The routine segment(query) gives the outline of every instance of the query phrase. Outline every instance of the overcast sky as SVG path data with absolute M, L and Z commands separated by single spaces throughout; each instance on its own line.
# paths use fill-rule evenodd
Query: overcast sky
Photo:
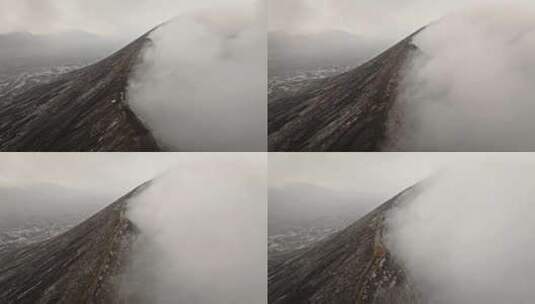
M 73 30 L 82 30 L 104 35 L 133 37 L 172 17 L 201 9 L 217 7 L 221 5 L 235 5 L 239 8 L 256 0 L 207 0 L 189 1 L 167 0 L 0 0 L 0 33 L 16 31 L 28 31 L 36 33 L 42 33 Z M 268 4 L 270 30 L 283 29 L 298 31 L 315 31 L 325 29 L 340 29 L 362 35 L 389 40 L 401 38 L 423 26 L 449 13 L 463 8 L 492 2 L 519 3 L 535 7 L 535 3 L 530 0 L 362 0 L 265 0 Z
M 20 186 L 44 183 L 50 183 L 69 188 L 81 190 L 98 191 L 103 194 L 114 194 L 120 196 L 144 182 L 171 172 L 192 172 L 191 167 L 202 164 L 211 170 L 218 170 L 218 166 L 225 165 L 230 161 L 238 162 L 250 166 L 245 169 L 235 166 L 236 175 L 247 175 L 251 169 L 255 170 L 254 174 L 265 175 L 266 168 L 265 161 L 266 153 L 0 153 L 0 186 Z M 197 169 L 200 178 L 206 173 L 202 169 Z
M 487 5 L 492 2 L 504 2 L 509 5 L 516 3 L 528 5 L 535 8 L 535 2 L 531 0 L 437 0 L 433 1 L 425 0 L 268 0 L 269 30 L 277 30 L 284 29 L 299 32 L 311 32 L 328 29 L 338 29 L 373 38 L 388 40 L 399 39 L 406 36 L 429 23 L 436 20 L 449 13 L 468 7 L 479 5 Z
M 19 31 L 28 31 L 36 33 L 45 33 L 75 30 L 81 30 L 93 33 L 110 36 L 133 37 L 137 36 L 157 25 L 174 17 L 201 9 L 212 8 L 220 6 L 236 5 L 238 7 L 256 0 L 203 0 L 191 1 L 169 0 L 41 0 L 0 0 L 0 33 Z
M 97 191 L 101 194 L 115 196 L 120 196 L 140 184 L 176 166 L 181 159 L 180 154 L 176 153 L 1 153 L 0 158 L 0 186 L 25 186 L 34 184 L 51 183 L 68 188 L 86 191 Z
M 518 163 L 535 165 L 535 155 L 528 153 L 269 153 L 269 187 L 278 187 L 293 183 L 307 183 L 342 191 L 353 191 L 374 194 L 387 199 L 404 189 L 430 176 L 443 168 L 476 162 L 486 164 L 496 162 Z

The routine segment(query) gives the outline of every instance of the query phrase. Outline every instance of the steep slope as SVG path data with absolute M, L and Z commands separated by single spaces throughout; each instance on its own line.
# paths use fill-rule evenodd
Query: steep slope
M 89 219 L 63 234 L 43 242 L 30 245 L 7 252 L 0 256 L 0 303 L 34 304 L 55 303 L 124 303 L 119 291 L 119 275 L 123 269 L 130 251 L 131 245 L 137 230 L 125 216 L 128 199 L 149 185 L 145 183 L 121 198 Z
M 125 98 L 128 78 L 139 57 L 144 46 L 149 42 L 149 32 L 111 56 L 95 64 L 63 75 L 55 81 L 34 87 L 16 96 L 0 101 L 0 150 L 5 151 L 158 151 L 159 149 L 152 135 L 127 105 Z
M 421 29 L 370 61 L 353 70 L 324 80 L 305 89 L 297 94 L 270 101 L 268 105 L 268 115 L 269 151 L 373 151 L 378 149 L 385 135 L 387 116 L 396 98 L 401 71 L 407 60 L 416 49 L 411 40 Z
M 390 209 L 407 200 L 419 190 L 414 187 L 406 190 L 379 207 L 350 226 L 332 237 L 303 252 L 298 252 L 284 259 L 279 258 L 269 263 L 269 303 L 278 304 L 315 304 L 333 303 L 342 304 L 348 303 L 379 304 L 396 303 L 411 304 L 418 303 L 416 291 L 409 281 L 402 267 L 398 265 L 384 244 L 383 239 L 385 216 Z

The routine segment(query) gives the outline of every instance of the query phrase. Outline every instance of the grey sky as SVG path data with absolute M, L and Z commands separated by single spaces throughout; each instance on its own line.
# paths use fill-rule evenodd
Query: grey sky
M 69 188 L 81 190 L 98 191 L 103 194 L 122 195 L 142 183 L 156 177 L 172 171 L 179 171 L 187 169 L 192 173 L 191 167 L 202 163 L 213 169 L 230 161 L 240 162 L 248 165 L 255 170 L 254 174 L 265 174 L 266 167 L 264 159 L 267 155 L 263 153 L 0 153 L 0 186 L 21 186 L 44 183 L 50 183 Z M 250 175 L 249 169 L 235 167 L 236 175 Z M 200 178 L 206 170 L 197 170 Z
M 176 165 L 181 159 L 181 155 L 177 153 L 1 153 L 0 158 L 0 186 L 21 186 L 44 183 L 53 183 L 64 187 L 86 191 L 98 191 L 102 194 L 117 196 L 124 194 L 132 188 L 162 173 Z
M 327 29 L 338 29 L 369 37 L 390 40 L 402 38 L 431 22 L 436 20 L 447 14 L 464 8 L 493 3 L 505 2 L 509 5 L 513 3 L 520 3 L 535 7 L 535 3 L 530 0 L 439 0 L 432 1 L 425 0 L 268 0 L 269 30 L 278 30 L 283 29 L 300 32 L 311 32 Z
M 234 5 L 238 7 L 244 3 L 250 3 L 255 0 L 202 0 L 196 1 L 164 0 L 42 0 L 0 0 L 0 33 L 16 31 L 29 31 L 35 33 L 45 33 L 75 30 L 82 30 L 102 35 L 128 37 L 136 36 L 153 27 L 176 16 L 201 9 L 212 8 L 224 5 Z
M 346 190 L 376 194 L 386 199 L 396 194 L 400 191 L 433 174 L 442 168 L 465 163 L 480 162 L 486 163 L 501 162 L 513 163 L 518 162 L 522 164 L 529 163 L 535 166 L 535 155 L 528 153 L 269 153 L 269 186 L 281 186 L 291 183 L 307 183 L 338 190 Z

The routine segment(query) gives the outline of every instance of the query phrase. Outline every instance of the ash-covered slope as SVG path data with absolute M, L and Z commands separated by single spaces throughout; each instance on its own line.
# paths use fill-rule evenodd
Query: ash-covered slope
M 9 251 L 0 255 L 0 303 L 34 304 L 55 303 L 124 303 L 119 290 L 120 274 L 124 269 L 137 230 L 125 216 L 128 199 L 144 189 L 149 183 L 145 183 L 121 198 L 89 219 L 63 234 L 49 240 Z
M 284 96 L 269 102 L 268 107 L 268 115 L 269 151 L 374 151 L 379 149 L 385 135 L 387 116 L 397 96 L 397 90 L 401 79 L 400 75 L 407 60 L 416 49 L 411 40 L 420 30 L 384 52 L 377 57 L 353 70 L 321 81 L 312 85 L 300 92 L 291 96 Z
M 408 200 L 417 191 L 416 186 L 406 190 L 379 207 L 350 226 L 327 240 L 320 243 L 309 249 L 269 263 L 269 303 L 278 304 L 319 304 L 332 303 L 343 304 L 347 303 L 372 304 L 391 304 L 396 303 L 411 304 L 418 303 L 416 290 L 410 283 L 404 270 L 394 259 L 384 243 L 385 217 L 390 209 Z
M 63 75 L 50 83 L 36 86 L 16 96 L 0 100 L 0 151 L 158 151 L 159 149 L 152 135 L 126 104 L 126 93 L 128 78 L 139 57 L 144 46 L 150 42 L 149 32 L 109 57 L 97 63 Z

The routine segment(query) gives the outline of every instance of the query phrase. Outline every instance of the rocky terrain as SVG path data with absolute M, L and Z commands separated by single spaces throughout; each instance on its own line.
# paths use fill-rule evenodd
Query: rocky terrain
M 35 68 L 13 74 L 0 75 L 0 100 L 7 100 L 28 90 L 33 87 L 53 81 L 61 75 L 68 72 L 81 68 L 79 65 L 63 65 L 49 68 Z
M 126 99 L 126 92 L 128 77 L 138 61 L 141 52 L 150 42 L 147 33 L 118 52 L 96 63 L 58 76 L 55 80 L 32 86 L 26 90 L 13 92 L 13 88 L 9 90 L 2 89 L 0 104 L 0 150 L 5 151 L 158 151 L 159 148 L 150 132 L 129 108 Z M 15 84 L 15 88 L 25 86 L 32 77 L 26 78 Z M 8 82 L 2 82 L 4 86 L 10 86 Z
M 416 186 L 406 190 L 382 205 L 345 229 L 324 240 L 319 242 L 308 248 L 289 253 L 283 256 L 278 255 L 270 256 L 268 287 L 269 293 L 268 302 L 273 304 L 328 303 L 393 304 L 397 303 L 410 304 L 419 303 L 417 290 L 411 283 L 402 265 L 399 265 L 384 244 L 383 236 L 385 231 L 385 218 L 390 210 L 396 206 L 410 199 L 418 190 Z
M 5 250 L 0 253 L 0 303 L 12 304 L 75 303 L 126 303 L 126 299 L 122 295 L 120 288 L 120 275 L 125 267 L 137 230 L 126 217 L 126 207 L 129 198 L 148 186 L 148 182 L 138 187 L 109 206 L 75 227 L 61 234 L 46 240 Z
M 339 231 L 344 227 L 335 220 L 331 224 L 304 226 L 297 226 L 282 233 L 268 235 L 268 253 L 271 255 L 279 255 L 306 248 L 315 243 L 322 240 Z
M 401 80 L 401 73 L 406 63 L 417 49 L 412 42 L 413 37 L 418 31 L 368 62 L 350 71 L 302 86 L 303 89 L 285 96 L 273 96 L 268 105 L 268 115 L 269 151 L 376 151 L 381 149 L 382 143 L 385 139 L 385 133 L 388 115 L 397 96 L 398 86 Z
M 352 70 L 353 66 L 333 66 L 326 68 L 319 68 L 302 71 L 296 71 L 292 73 L 288 73 L 283 75 L 270 76 L 268 82 L 268 100 L 275 100 L 279 98 L 290 96 L 294 95 L 322 79 L 323 79 Z
M 74 223 L 66 220 L 61 222 L 56 222 L 40 221 L 28 223 L 24 223 L 16 227 L 12 227 L 9 229 L 3 229 L 0 232 L 0 253 L 9 250 L 45 240 L 57 236 L 73 227 Z

